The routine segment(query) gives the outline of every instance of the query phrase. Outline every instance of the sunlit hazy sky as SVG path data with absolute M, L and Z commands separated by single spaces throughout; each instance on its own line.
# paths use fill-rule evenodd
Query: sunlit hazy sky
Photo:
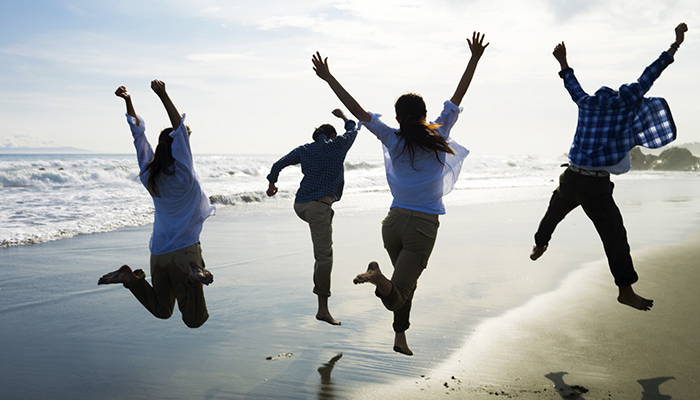
M 550 53 L 557 42 L 566 41 L 570 62 L 585 90 L 591 93 L 603 85 L 615 87 L 636 80 L 642 72 L 674 39 L 673 28 L 683 20 L 690 28 L 673 64 L 667 68 L 648 95 L 667 98 L 678 126 L 678 143 L 700 141 L 700 78 L 697 71 L 700 66 L 700 0 L 275 0 L 271 1 L 177 0 L 4 0 L 0 8 L 0 146 L 68 146 L 108 153 L 133 153 L 122 100 L 112 94 L 118 85 L 125 85 L 132 94 L 137 111 L 145 120 L 151 140 L 169 123 L 158 99 L 149 89 L 150 79 L 162 78 L 179 111 L 187 113 L 195 153 L 257 153 L 282 154 L 309 140 L 314 127 L 327 122 L 342 126 L 329 112 L 341 105 L 327 85 L 312 73 L 311 54 L 317 50 L 329 58 L 331 71 L 365 109 L 383 114 L 385 122 L 393 122 L 393 102 L 400 94 L 411 91 L 423 94 L 433 119 L 452 94 L 471 54 L 465 40 L 475 30 L 483 32 L 490 44 L 480 62 L 474 79 L 462 105 L 464 109 L 452 136 L 476 154 L 528 154 L 558 155 L 567 152 L 575 128 L 577 111 L 557 75 L 559 65 Z M 352 151 L 361 154 L 379 153 L 379 142 L 364 129 Z

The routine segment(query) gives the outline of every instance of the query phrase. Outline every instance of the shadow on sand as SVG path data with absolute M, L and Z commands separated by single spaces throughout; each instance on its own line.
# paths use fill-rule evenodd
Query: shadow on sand
M 588 393 L 588 389 L 582 386 L 576 385 L 569 385 L 564 382 L 563 376 L 569 373 L 566 372 L 559 372 L 555 373 L 550 373 L 544 376 L 553 382 L 557 392 L 563 399 L 572 400 L 586 400 L 582 395 Z M 660 393 L 660 385 L 668 380 L 675 379 L 674 377 L 656 377 L 658 378 L 642 379 L 637 381 L 643 388 L 641 400 L 670 400 L 673 398 L 669 395 L 664 395 Z

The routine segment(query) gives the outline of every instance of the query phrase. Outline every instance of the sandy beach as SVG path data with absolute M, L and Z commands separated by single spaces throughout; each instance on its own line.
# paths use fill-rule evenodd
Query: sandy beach
M 619 305 L 614 300 L 614 289 L 604 261 L 592 262 L 569 276 L 557 290 L 537 296 L 522 306 L 479 326 L 461 349 L 442 365 L 429 373 L 391 386 L 367 388 L 353 398 L 399 399 L 404 398 L 458 398 L 473 399 L 493 397 L 531 399 L 696 399 L 700 383 L 700 320 L 697 315 L 700 294 L 696 289 L 697 264 L 700 257 L 700 230 L 681 243 L 650 248 L 635 253 L 637 269 L 645 279 L 635 286 L 639 292 L 652 294 L 656 304 L 650 312 L 644 313 Z
M 137 268 L 147 268 L 150 225 L 38 244 L 0 249 L 3 275 L 0 279 L 0 390 L 7 399 L 187 399 L 430 398 L 447 396 L 467 399 L 496 396 L 519 398 L 691 399 L 698 390 L 698 309 L 700 297 L 691 286 L 697 279 L 699 190 L 692 175 L 668 180 L 635 180 L 634 175 L 616 184 L 616 198 L 624 216 L 640 281 L 634 289 L 656 301 L 652 311 L 643 313 L 615 303 L 616 292 L 594 229 L 581 210 L 571 213 L 557 231 L 547 254 L 534 264 L 527 258 L 535 229 L 553 188 L 528 188 L 539 193 L 520 201 L 515 189 L 494 189 L 477 199 L 470 190 L 456 191 L 446 199 L 448 214 L 442 218 L 436 247 L 416 293 L 408 339 L 415 356 L 408 357 L 392 352 L 391 315 L 373 295 L 371 286 L 354 286 L 351 279 L 372 260 L 391 270 L 380 237 L 380 223 L 391 199 L 386 191 L 346 197 L 335 206 L 334 233 L 335 251 L 331 311 L 344 324 L 337 328 L 314 320 L 316 301 L 311 291 L 312 258 L 308 228 L 293 213 L 290 202 L 264 208 L 259 205 L 223 207 L 205 225 L 202 240 L 204 258 L 216 281 L 205 290 L 211 319 L 196 331 L 185 327 L 177 310 L 170 320 L 155 320 L 122 286 L 97 287 L 99 276 L 125 263 Z

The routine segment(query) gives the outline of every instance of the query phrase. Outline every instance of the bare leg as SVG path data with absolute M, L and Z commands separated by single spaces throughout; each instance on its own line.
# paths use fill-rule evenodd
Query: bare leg
M 316 316 L 317 320 L 326 322 L 332 325 L 341 325 L 341 322 L 334 319 L 330 313 L 328 306 L 328 297 L 318 295 L 318 310 Z
M 653 305 L 653 300 L 643 298 L 634 292 L 631 285 L 619 287 L 619 291 L 618 302 L 629 306 L 639 310 L 647 311 L 651 309 Z
M 411 356 L 413 355 L 412 351 L 408 347 L 405 334 L 405 332 L 395 333 L 395 340 L 393 350 L 396 352 Z
M 139 278 L 132 272 L 131 268 L 127 265 L 123 265 L 120 269 L 106 274 L 101 277 L 98 281 L 98 285 L 107 284 L 115 284 L 120 283 L 125 285 L 129 285 Z
M 191 281 L 195 282 L 199 282 L 205 285 L 210 285 L 213 281 L 213 276 L 210 271 L 207 270 L 194 261 L 189 262 L 190 270 L 189 277 Z
M 540 246 L 534 245 L 531 252 L 530 257 L 531 260 L 534 261 L 541 257 L 543 254 L 547 249 L 548 245 Z
M 384 275 L 382 273 L 377 262 L 373 261 L 369 263 L 367 271 L 361 274 L 357 275 L 355 279 L 353 280 L 354 284 L 359 284 L 369 282 L 375 285 L 380 295 L 386 297 L 391 293 L 393 286 L 392 282 Z

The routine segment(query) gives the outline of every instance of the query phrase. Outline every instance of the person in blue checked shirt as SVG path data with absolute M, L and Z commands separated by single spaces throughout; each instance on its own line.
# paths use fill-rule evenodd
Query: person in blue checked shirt
M 603 243 L 609 266 L 619 290 L 618 301 L 639 310 L 650 311 L 654 300 L 642 298 L 633 291 L 632 286 L 639 278 L 634 269 L 622 216 L 612 197 L 613 184 L 610 180 L 610 174 L 622 174 L 630 170 L 630 150 L 638 145 L 650 148 L 662 147 L 676 139 L 676 129 L 668 105 L 663 98 L 645 98 L 645 94 L 666 67 L 674 61 L 674 55 L 683 41 L 687 27 L 684 22 L 675 27 L 676 39 L 660 57 L 646 68 L 637 82 L 621 86 L 617 91 L 607 87 L 602 87 L 592 95 L 588 95 L 581 87 L 567 61 L 565 46 L 563 42 L 555 47 L 553 54 L 562 67 L 559 74 L 563 79 L 566 88 L 579 109 L 577 128 L 569 154 L 568 168 L 561 174 L 559 186 L 553 193 L 547 210 L 535 235 L 535 242 L 530 257 L 534 262 L 547 250 L 549 241 L 557 225 L 571 211 L 580 204 L 588 217 L 592 220 Z
M 336 321 L 332 316 L 328 307 L 331 283 L 330 277 L 333 263 L 332 238 L 332 221 L 334 213 L 332 203 L 341 200 L 344 183 L 344 160 L 357 135 L 357 130 L 355 122 L 346 118 L 341 109 L 335 109 L 331 113 L 345 122 L 345 133 L 339 137 L 331 124 L 323 124 L 312 133 L 313 142 L 298 147 L 274 163 L 267 178 L 269 185 L 266 195 L 273 196 L 279 191 L 275 184 L 282 169 L 290 165 L 300 164 L 304 175 L 296 195 L 294 209 L 299 217 L 309 224 L 313 246 L 315 260 L 313 277 L 314 285 L 313 292 L 318 296 L 318 308 L 316 319 L 335 325 L 341 325 L 341 321 Z

